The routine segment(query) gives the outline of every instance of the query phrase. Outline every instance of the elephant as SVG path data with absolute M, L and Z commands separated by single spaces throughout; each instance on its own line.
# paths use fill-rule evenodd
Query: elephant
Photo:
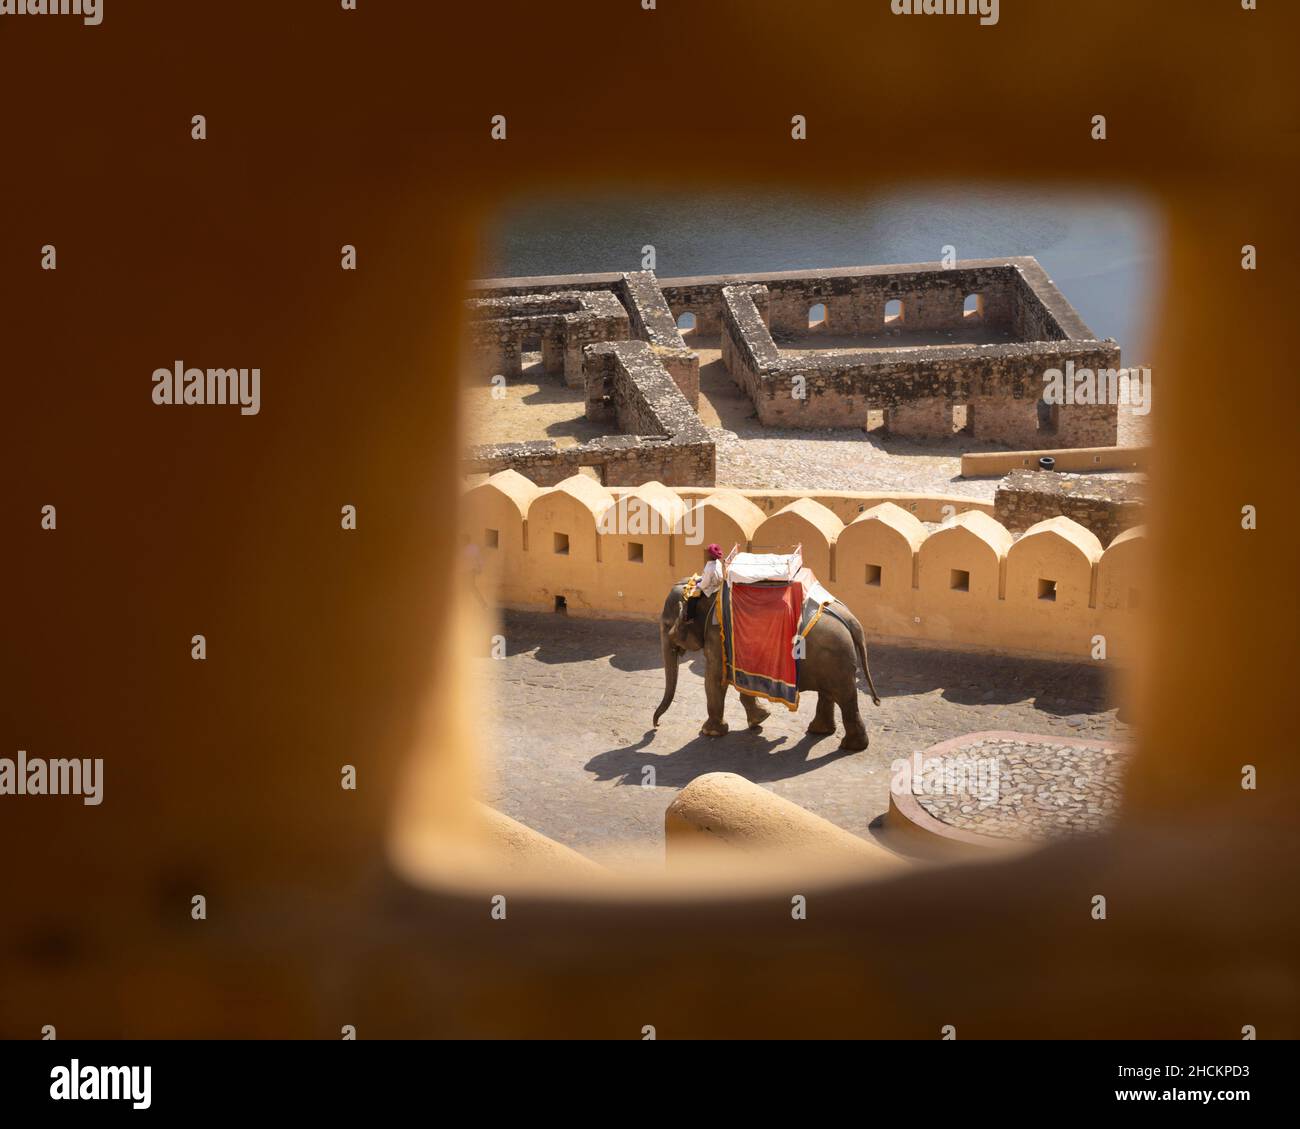
M 869 739 L 858 705 L 857 671 L 860 663 L 874 705 L 880 705 L 868 665 L 864 632 L 857 618 L 840 601 L 834 601 L 808 632 L 798 678 L 798 690 L 818 693 L 817 711 L 806 732 L 825 735 L 835 731 L 834 709 L 838 704 L 846 731 L 840 750 L 859 751 L 868 748 Z M 704 736 L 721 737 L 729 730 L 724 718 L 724 704 L 728 683 L 724 681 L 722 640 L 718 624 L 718 594 L 688 600 L 684 594 L 685 580 L 671 588 L 660 619 L 661 651 L 665 674 L 665 691 L 652 720 L 655 728 L 675 697 L 679 663 L 686 652 L 704 650 L 706 661 L 706 691 L 708 718 L 699 732 Z M 757 729 L 769 715 L 769 710 L 750 694 L 740 694 L 750 729 Z

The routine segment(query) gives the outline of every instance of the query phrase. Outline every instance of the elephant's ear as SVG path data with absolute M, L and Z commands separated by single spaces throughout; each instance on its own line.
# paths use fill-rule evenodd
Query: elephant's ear
M 675 619 L 671 628 L 669 634 L 673 636 L 678 636 L 683 626 L 685 617 L 686 601 L 684 598 L 678 605 Z

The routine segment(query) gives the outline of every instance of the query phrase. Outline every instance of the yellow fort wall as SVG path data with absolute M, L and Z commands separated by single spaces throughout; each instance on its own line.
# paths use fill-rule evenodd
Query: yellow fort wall
M 576 475 L 552 487 L 538 487 L 512 471 L 502 471 L 464 493 L 465 550 L 477 564 L 479 589 L 487 601 L 517 609 L 556 610 L 558 596 L 571 614 L 630 619 L 655 619 L 672 584 L 704 567 L 707 544 L 774 552 L 802 543 L 804 560 L 822 582 L 858 616 L 869 636 L 1074 658 L 1127 659 L 1137 645 L 1137 617 L 1146 587 L 1144 530 L 1131 528 L 1105 550 L 1092 532 L 1063 516 L 1038 523 L 1017 539 L 977 503 L 961 512 L 945 496 L 858 494 L 761 495 L 731 490 L 676 490 L 654 482 L 629 490 L 610 491 L 588 476 Z

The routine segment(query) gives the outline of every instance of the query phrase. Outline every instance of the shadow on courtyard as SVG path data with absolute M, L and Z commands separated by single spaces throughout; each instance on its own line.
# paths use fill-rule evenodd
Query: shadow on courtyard
M 600 782 L 641 786 L 646 765 L 654 768 L 656 786 L 682 788 L 698 776 L 713 772 L 732 772 L 757 783 L 789 779 L 818 769 L 856 753 L 839 750 L 840 734 L 766 736 L 762 731 L 734 728 L 722 739 L 698 736 L 672 752 L 661 752 L 655 748 L 659 731 L 649 729 L 639 741 L 595 755 L 584 767 Z M 665 734 L 657 743 L 665 748 L 672 739 Z
M 937 692 L 943 700 L 959 705 L 982 707 L 1030 702 L 1033 708 L 1054 717 L 1095 714 L 1117 707 L 1117 697 L 1109 675 L 1100 665 L 926 648 L 907 644 L 869 643 L 869 661 L 877 690 L 883 700 L 912 698 Z M 624 672 L 662 670 L 657 624 L 587 619 L 544 613 L 509 612 L 504 619 L 509 654 L 530 653 L 537 662 L 550 665 L 588 662 L 607 658 L 610 666 Z M 679 675 L 704 677 L 703 653 L 693 653 L 684 660 Z M 679 685 L 678 698 L 703 691 L 686 680 Z M 864 694 L 863 707 L 869 717 L 873 709 Z
M 589 662 L 607 657 L 611 666 L 618 670 L 631 672 L 662 668 L 659 645 L 659 631 L 657 623 L 595 620 L 552 613 L 506 612 L 503 621 L 509 655 L 531 652 L 535 660 L 548 665 Z

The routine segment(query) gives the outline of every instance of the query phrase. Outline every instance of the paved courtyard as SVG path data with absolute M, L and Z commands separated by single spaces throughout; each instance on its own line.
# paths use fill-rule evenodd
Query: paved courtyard
M 744 489 L 892 491 L 957 494 L 992 502 L 1000 478 L 966 479 L 959 474 L 962 453 L 1007 450 L 1008 445 L 955 434 L 949 438 L 914 440 L 861 429 L 783 429 L 762 427 L 747 396 L 732 380 L 723 363 L 718 338 L 690 339 L 701 360 L 699 418 L 717 443 L 716 485 Z M 483 380 L 469 384 L 464 391 L 466 433 L 472 443 L 494 443 L 551 438 L 559 448 L 576 445 L 606 434 L 608 426 L 586 420 L 584 390 L 566 387 L 560 378 L 543 372 L 540 354 L 526 354 L 524 372 L 508 384 L 505 398 L 493 399 L 491 386 Z M 1147 443 L 1149 418 L 1121 405 L 1119 412 L 1119 443 L 1124 446 Z M 1095 477 L 1135 479 L 1141 476 L 1116 472 Z M 815 339 L 818 345 L 834 344 L 836 339 Z M 881 418 L 877 411 L 866 421 L 870 426 Z
M 748 732 L 736 692 L 729 691 L 726 717 L 733 731 L 719 740 L 697 736 L 705 714 L 701 654 L 682 663 L 675 702 L 655 731 L 650 720 L 664 688 L 656 624 L 583 619 L 544 613 L 506 613 L 502 627 L 507 643 L 505 659 L 475 659 L 492 737 L 484 747 L 496 750 L 485 800 L 541 833 L 600 858 L 662 857 L 663 813 L 674 795 L 694 777 L 712 771 L 736 772 L 857 834 L 870 835 L 869 824 L 886 810 L 892 762 L 964 733 L 1005 729 L 1066 739 L 1126 742 L 1130 736 L 1100 667 L 1041 660 L 940 651 L 901 644 L 871 645 L 870 660 L 882 707 L 861 698 L 872 746 L 862 753 L 840 753 L 837 747 L 842 734 L 817 737 L 804 734 L 815 712 L 815 694 L 804 695 L 796 714 L 775 706 L 761 732 Z
M 913 796 L 926 813 L 948 826 L 989 838 L 1042 839 L 1067 834 L 1099 832 L 1107 829 L 1119 813 L 1127 751 L 1110 747 L 1044 739 L 1025 739 L 1015 734 L 984 734 L 980 739 L 970 740 L 938 756 L 932 754 L 913 784 Z

